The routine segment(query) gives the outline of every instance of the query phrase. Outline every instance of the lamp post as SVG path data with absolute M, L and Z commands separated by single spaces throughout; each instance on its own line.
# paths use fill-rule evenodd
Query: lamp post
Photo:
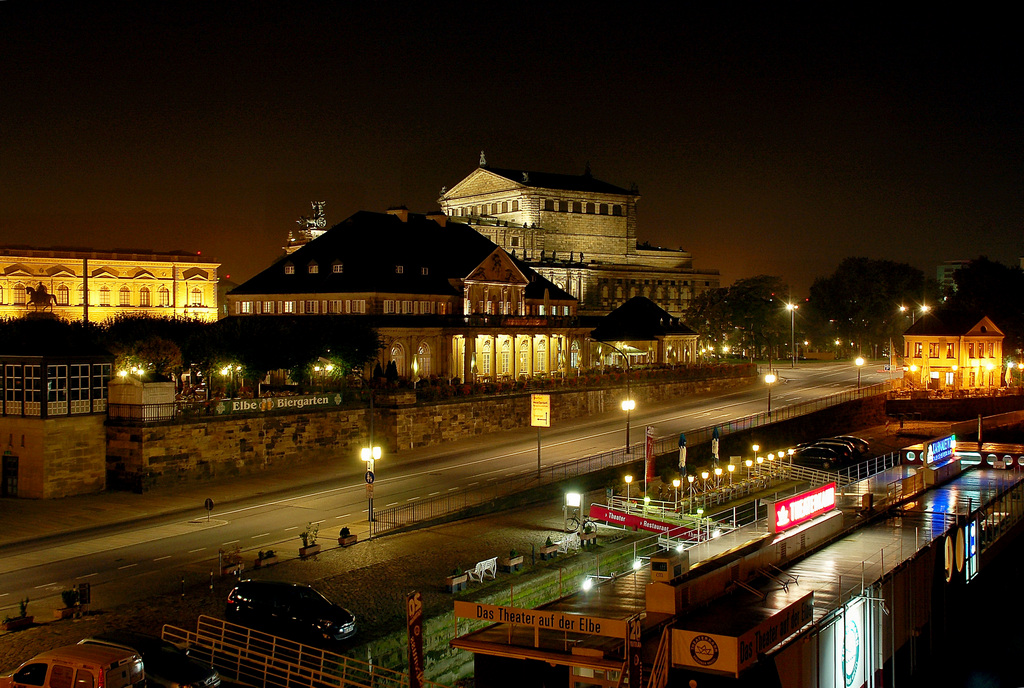
M 675 504 L 677 511 L 679 506 L 679 488 L 681 483 L 680 479 L 676 478 L 678 479 L 673 479 L 672 483 L 675 490 Z
M 865 362 L 865 359 L 862 357 L 858 357 L 854 360 L 857 367 L 858 377 L 858 382 L 857 386 L 859 390 L 861 386 L 861 369 Z
M 689 505 L 692 509 L 692 505 L 694 494 L 695 489 L 693 485 L 695 481 L 695 476 L 691 474 L 687 474 L 687 479 L 689 486 L 689 493 L 690 503 Z
M 633 479 L 632 475 L 627 474 L 624 478 L 626 485 L 626 505 L 627 511 L 629 510 L 630 492 L 630 486 Z
M 368 509 L 368 520 L 371 524 L 370 531 L 372 537 L 372 522 L 374 521 L 373 510 L 373 483 L 375 479 L 375 475 L 374 471 L 375 461 L 381 458 L 381 446 L 369 446 L 361 449 L 361 458 L 366 464 L 366 474 Z
M 715 467 L 714 469 L 715 481 L 715 485 L 717 489 L 721 484 L 721 478 L 724 470 L 720 467 Z
M 748 474 L 748 480 L 750 480 L 752 471 L 753 463 L 754 463 L 752 459 L 746 459 L 744 463 L 747 468 Z
M 710 474 L 707 470 L 701 472 L 701 477 L 703 481 L 702 492 L 702 506 L 706 504 L 706 498 L 708 489 L 707 486 L 708 479 Z
M 764 457 L 759 455 L 756 459 L 757 467 L 757 472 L 760 478 L 762 474 L 762 466 L 764 462 Z
M 764 380 L 767 386 L 767 411 L 769 415 L 771 412 L 771 386 L 777 379 L 776 375 L 772 373 L 765 374 Z
M 795 339 L 795 311 L 799 307 L 797 304 L 789 303 L 785 307 L 791 312 L 791 348 L 792 360 L 791 367 L 795 369 L 797 354 L 796 356 Z
M 736 465 L 732 463 L 727 465 L 729 477 L 729 484 L 732 488 L 733 480 L 733 475 L 736 469 Z
M 630 437 L 630 413 L 635 407 L 635 401 L 627 398 L 627 399 L 621 402 L 621 407 L 626 413 L 626 453 L 627 455 L 631 453 Z

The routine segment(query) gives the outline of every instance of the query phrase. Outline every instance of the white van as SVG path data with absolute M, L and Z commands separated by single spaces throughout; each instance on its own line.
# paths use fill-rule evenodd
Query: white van
M 70 645 L 41 653 L 24 663 L 9 676 L 0 677 L 0 688 L 145 688 L 146 682 L 143 661 L 137 653 L 129 649 L 98 645 Z

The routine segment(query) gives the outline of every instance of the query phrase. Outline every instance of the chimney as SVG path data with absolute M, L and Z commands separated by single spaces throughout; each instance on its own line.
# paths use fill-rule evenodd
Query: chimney
M 442 211 L 433 211 L 426 214 L 427 219 L 433 220 L 441 227 L 446 227 L 447 221 L 447 215 Z
M 409 213 L 408 209 L 404 206 L 395 206 L 387 209 L 387 214 L 396 216 L 403 222 L 408 222 Z

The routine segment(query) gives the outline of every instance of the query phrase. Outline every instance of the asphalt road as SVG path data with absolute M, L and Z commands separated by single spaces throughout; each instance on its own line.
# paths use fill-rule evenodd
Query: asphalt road
M 298 547 L 298 535 L 308 522 L 319 523 L 322 539 L 333 539 L 341 526 L 348 525 L 364 540 L 367 532 L 364 467 L 360 461 L 339 461 L 336 473 L 316 486 L 265 491 L 214 509 L 208 519 L 198 511 L 186 517 L 175 515 L 113 525 L 94 531 L 78 532 L 0 548 L 0 611 L 26 596 L 42 606 L 58 607 L 60 591 L 85 580 L 104 589 L 106 599 L 117 598 L 123 602 L 173 588 L 178 579 L 204 575 L 217 560 L 218 551 L 240 547 L 248 561 L 259 548 L 291 552 Z M 378 462 L 375 507 L 380 508 L 517 474 L 537 465 L 537 434 L 529 428 L 442 446 L 404 452 Z M 672 435 L 766 410 L 767 393 L 763 382 L 727 393 L 699 395 L 631 413 L 631 424 L 639 441 L 644 425 L 654 425 L 657 436 Z M 548 429 L 542 433 L 542 461 L 545 466 L 622 447 L 625 442 L 625 421 L 620 411 Z M 849 364 L 802 364 L 795 369 L 781 367 L 771 393 L 773 409 L 804 402 L 857 387 L 857 369 Z M 889 378 L 877 364 L 861 371 L 861 382 L 864 386 Z M 56 511 L 62 507 L 59 499 L 51 504 Z M 202 504 L 204 495 L 196 494 L 196 504 Z

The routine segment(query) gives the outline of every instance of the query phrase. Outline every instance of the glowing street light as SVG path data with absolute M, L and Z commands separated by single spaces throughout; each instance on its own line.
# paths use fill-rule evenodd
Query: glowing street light
M 770 415 L 771 411 L 771 386 L 777 379 L 776 375 L 772 373 L 765 374 L 764 380 L 767 386 L 768 391 L 767 396 L 767 411 Z
M 624 478 L 626 485 L 626 498 L 627 512 L 629 507 L 630 493 L 630 485 L 633 480 L 633 476 L 631 474 L 627 474 Z
M 733 483 L 733 474 L 736 469 L 736 464 L 731 463 L 726 467 L 728 468 L 729 480 L 730 488 Z
M 676 508 L 678 508 L 679 500 L 679 488 L 681 484 L 680 479 L 676 478 L 678 479 L 673 479 L 672 483 L 675 490 L 675 500 Z
M 795 312 L 799 307 L 797 304 L 787 303 L 785 308 L 791 312 L 791 334 L 792 360 L 791 367 L 795 369 L 797 354 L 796 355 L 795 338 Z
M 858 357 L 854 360 L 857 367 L 858 377 L 858 390 L 861 386 L 861 368 L 865 363 L 865 359 L 862 357 Z
M 376 460 L 380 460 L 382 453 L 381 446 L 371 446 L 361 448 L 361 458 L 366 464 L 366 474 L 368 509 L 368 520 L 371 524 L 370 532 L 372 536 L 373 508 L 373 484 L 375 480 L 375 474 L 374 469 Z
M 631 399 L 622 400 L 621 407 L 626 413 L 626 452 L 627 454 L 631 453 L 630 438 L 630 412 L 635 409 L 635 401 Z

